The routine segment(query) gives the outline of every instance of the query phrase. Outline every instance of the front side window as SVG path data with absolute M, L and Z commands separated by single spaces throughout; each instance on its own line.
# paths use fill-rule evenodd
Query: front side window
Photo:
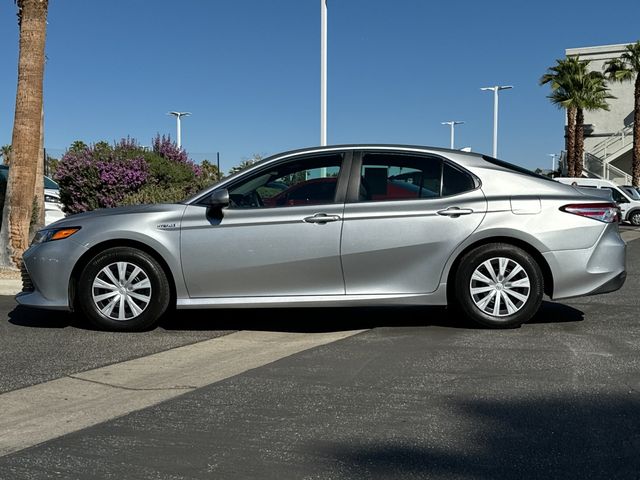
M 314 157 L 306 157 L 275 166 L 271 169 L 263 170 L 229 188 L 230 208 L 267 208 L 312 205 L 329 204 L 334 202 L 338 177 L 342 161 L 342 154 L 331 154 Z

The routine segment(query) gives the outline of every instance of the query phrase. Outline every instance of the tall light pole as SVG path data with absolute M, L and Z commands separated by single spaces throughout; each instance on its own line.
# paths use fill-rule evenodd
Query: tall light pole
M 551 167 L 552 172 L 555 171 L 555 162 L 556 158 L 558 155 L 554 153 L 551 153 L 547 155 L 550 156 L 552 160 Z
M 182 112 L 172 111 L 167 113 L 167 115 L 172 115 L 176 117 L 177 125 L 177 146 L 179 150 L 181 147 L 181 117 L 185 116 L 189 116 L 192 114 L 189 112 Z
M 445 122 L 441 122 L 442 125 L 449 125 L 450 127 L 450 148 L 454 150 L 455 140 L 455 126 L 458 125 L 464 124 L 464 122 L 462 121 L 447 121 Z
M 320 143 L 322 147 L 327 145 L 327 0 L 321 0 L 321 80 L 321 105 L 320 109 L 321 133 Z
M 493 157 L 496 158 L 498 154 L 497 152 L 498 132 L 498 93 L 500 90 L 511 89 L 514 87 L 509 85 L 505 86 L 496 86 L 491 87 L 484 87 L 480 89 L 484 91 L 490 90 L 494 92 L 494 115 L 493 138 Z

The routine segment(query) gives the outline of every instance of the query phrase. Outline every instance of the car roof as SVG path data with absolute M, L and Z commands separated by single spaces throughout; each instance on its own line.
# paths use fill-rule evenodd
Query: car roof
M 366 150 L 370 149 L 393 150 L 419 151 L 422 152 L 448 153 L 453 153 L 457 155 L 463 155 L 471 157 L 481 157 L 482 154 L 475 152 L 470 152 L 459 150 L 421 145 L 401 144 L 389 144 L 364 143 L 360 144 L 341 144 L 322 146 L 308 147 L 281 152 L 270 156 L 258 163 L 266 162 L 272 159 L 308 152 L 313 153 L 326 151 L 329 152 L 339 150 Z

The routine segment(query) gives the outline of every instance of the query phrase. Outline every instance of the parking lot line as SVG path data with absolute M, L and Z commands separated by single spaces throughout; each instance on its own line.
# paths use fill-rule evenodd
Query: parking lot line
M 301 333 L 245 331 L 80 373 L 0 395 L 0 457 L 46 441 L 150 406 L 305 350 L 349 337 L 364 330 L 322 333 Z

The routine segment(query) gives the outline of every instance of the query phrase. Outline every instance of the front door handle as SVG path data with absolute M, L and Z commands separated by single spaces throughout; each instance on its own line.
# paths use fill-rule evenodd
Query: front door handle
M 468 215 L 474 212 L 472 209 L 453 207 L 449 207 L 446 209 L 438 211 L 438 215 L 447 216 L 454 218 L 456 218 L 462 215 Z
M 309 223 L 325 224 L 325 223 L 337 221 L 341 219 L 341 217 L 337 215 L 328 215 L 323 213 L 319 213 L 312 216 L 306 217 L 303 220 L 304 222 Z

